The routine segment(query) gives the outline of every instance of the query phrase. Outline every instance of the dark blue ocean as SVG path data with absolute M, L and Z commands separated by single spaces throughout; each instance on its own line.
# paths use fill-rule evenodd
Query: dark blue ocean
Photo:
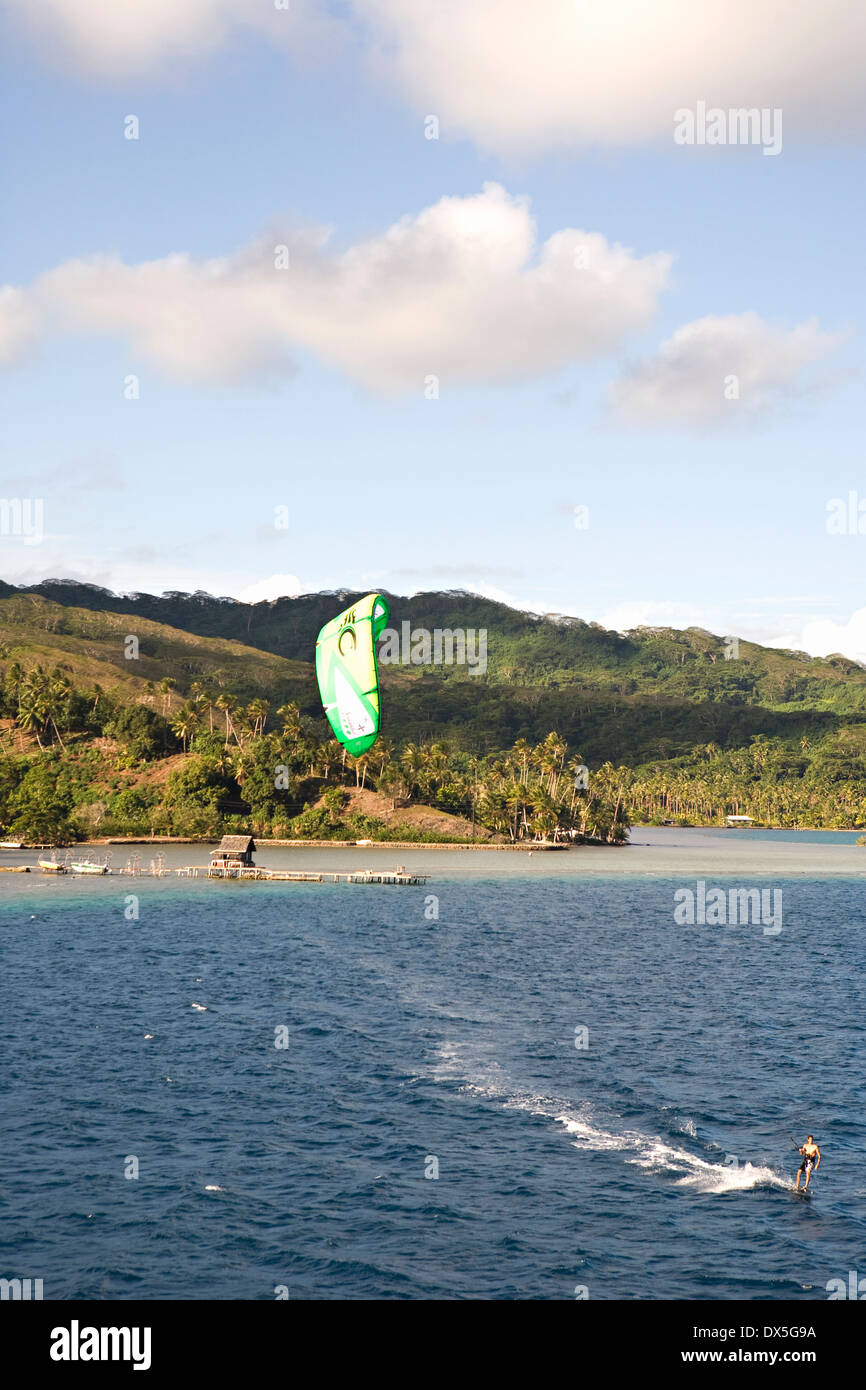
M 674 924 L 671 899 L 684 878 L 615 872 L 583 876 L 570 864 L 509 859 L 507 873 L 455 868 L 445 854 L 425 888 L 168 880 L 6 881 L 0 911 L 0 1119 L 0 1275 L 43 1279 L 45 1299 L 274 1299 L 282 1288 L 293 1299 L 570 1299 L 585 1286 L 590 1299 L 826 1299 L 826 1281 L 866 1269 L 866 1026 L 862 996 L 866 911 L 862 878 L 785 879 L 785 930 Z M 788 1193 L 805 1132 L 815 1133 L 824 1157 L 809 1202 Z M 138 920 L 127 918 L 130 892 L 139 897 Z

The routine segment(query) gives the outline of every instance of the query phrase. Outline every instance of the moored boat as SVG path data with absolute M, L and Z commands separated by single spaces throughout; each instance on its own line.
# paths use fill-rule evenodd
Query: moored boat
M 66 867 L 64 863 L 58 862 L 54 859 L 50 860 L 40 859 L 38 861 L 38 866 L 41 871 L 47 873 L 56 873 L 61 874 L 66 872 Z

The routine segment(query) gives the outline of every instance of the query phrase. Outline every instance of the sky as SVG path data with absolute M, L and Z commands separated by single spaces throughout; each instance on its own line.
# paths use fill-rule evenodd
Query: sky
M 720 8 L 674 0 L 348 0 L 139 0 L 131 7 L 104 0 L 0 0 L 0 575 L 13 584 L 63 576 L 126 591 L 202 590 L 252 601 L 325 589 L 466 589 L 536 612 L 566 613 L 616 629 L 689 625 L 820 655 L 836 651 L 866 662 L 866 472 L 863 441 L 864 182 L 866 13 L 860 1 L 731 0 Z M 741 108 L 757 112 L 754 126 L 728 115 Z

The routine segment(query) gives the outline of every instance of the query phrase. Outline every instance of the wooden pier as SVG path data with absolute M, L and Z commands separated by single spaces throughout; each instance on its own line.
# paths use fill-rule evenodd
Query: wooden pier
M 395 870 L 378 871 L 370 869 L 344 873 L 336 872 L 270 869 L 255 865 L 252 856 L 256 848 L 253 836 L 247 835 L 224 835 L 218 849 L 211 853 L 211 863 L 207 866 L 195 866 L 176 871 L 179 875 L 198 877 L 201 870 L 209 878 L 278 882 L 316 882 L 412 885 L 425 883 L 428 875 L 408 874 L 400 864 Z
M 392 870 L 367 869 L 343 872 L 308 870 L 271 869 L 255 864 L 251 856 L 256 846 L 251 835 L 223 836 L 219 849 L 211 853 L 210 863 L 171 867 L 166 864 L 164 853 L 158 853 L 145 867 L 139 853 L 131 854 L 123 867 L 112 867 L 110 852 L 98 861 L 73 857 L 75 852 L 69 849 L 62 860 L 57 860 L 57 852 L 53 849 L 51 859 L 41 858 L 35 867 L 45 874 L 81 876 L 91 874 L 102 876 L 204 878 L 249 881 L 335 883 L 416 886 L 426 884 L 429 875 L 406 871 L 401 864 Z M 31 872 L 31 866 L 0 866 L 0 871 L 15 872 Z
M 427 882 L 428 874 L 407 873 L 400 865 L 394 871 L 366 870 L 346 872 L 273 870 L 255 866 L 213 864 L 208 866 L 192 866 L 174 871 L 180 876 L 198 877 L 200 873 L 209 878 L 279 882 L 301 882 L 365 884 L 390 884 L 400 886 L 422 885 Z
M 168 867 L 161 856 L 146 866 L 132 859 L 124 867 L 94 866 L 94 873 L 101 877 L 158 878 L 199 878 L 252 881 L 366 884 L 408 886 L 424 885 L 430 875 L 408 872 L 401 866 L 391 870 L 376 870 L 370 869 L 342 872 L 310 870 L 282 870 L 253 865 L 216 863 Z M 41 871 L 56 876 L 64 876 L 70 873 L 70 866 L 62 862 L 46 863 L 34 865 L 0 866 L 0 872 L 28 873 Z

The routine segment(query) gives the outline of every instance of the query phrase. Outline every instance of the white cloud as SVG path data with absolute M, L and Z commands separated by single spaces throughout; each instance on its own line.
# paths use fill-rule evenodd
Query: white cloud
M 596 620 L 606 629 L 621 633 L 643 626 L 682 629 L 693 626 L 715 630 L 713 623 L 719 624 L 720 616 L 719 610 L 713 610 L 711 616 L 703 606 L 686 602 L 658 600 L 626 600 L 603 612 Z
M 798 636 L 789 634 L 785 637 L 772 640 L 768 645 L 804 651 L 813 656 L 825 656 L 835 653 L 841 653 L 853 660 L 866 663 L 866 607 L 854 611 L 848 619 L 842 621 L 827 617 L 817 618 L 806 622 Z
M 184 547 L 159 548 L 145 544 L 126 548 L 113 554 L 91 553 L 82 545 L 79 535 L 46 535 L 42 545 L 32 547 L 6 542 L 3 552 L 3 579 L 10 584 L 27 585 L 38 584 L 51 577 L 95 584 L 118 593 L 146 592 L 157 595 L 169 591 L 189 592 L 202 591 L 218 597 L 231 596 L 246 602 L 258 602 L 286 595 L 294 597 L 303 591 L 298 576 L 288 574 L 274 575 L 267 579 L 250 583 L 250 574 L 255 572 L 252 564 L 235 569 L 209 568 L 207 561 L 198 565 L 193 561 L 175 558 Z M 323 585 L 306 586 L 303 592 L 312 592 Z M 46 508 L 46 522 L 50 519 Z
M 606 629 L 622 633 L 641 627 L 659 627 L 680 630 L 695 626 L 722 638 L 732 635 L 765 647 L 802 652 L 816 658 L 839 652 L 852 660 L 866 662 L 866 608 L 855 611 L 847 622 L 825 617 L 804 618 L 799 607 L 824 602 L 808 596 L 780 596 L 772 598 L 746 601 L 750 605 L 748 613 L 742 607 L 742 601 L 728 609 L 683 601 L 651 600 L 625 600 L 598 615 L 597 621 Z
M 333 18 L 317 0 L 290 0 L 286 8 L 277 9 L 274 0 L 37 0 L 0 0 L 17 25 L 48 57 L 113 83 L 142 75 L 164 80 L 177 65 L 204 62 L 245 31 L 259 33 L 275 46 L 291 50 L 304 59 L 342 44 L 349 36 L 345 25 Z
M 230 15 L 240 7 L 232 0 L 144 0 L 128 5 L 111 0 L 42 0 L 38 6 L 27 0 L 4 0 L 5 8 L 50 54 L 66 53 L 82 65 L 108 76 L 120 69 L 127 73 L 146 70 L 179 54 L 196 52 L 205 57 L 225 42 Z
M 861 0 L 824 0 L 819 7 L 782 0 L 728 0 L 723 7 L 683 0 L 439 0 L 351 0 L 336 13 L 321 0 L 289 0 L 287 9 L 277 10 L 272 0 L 134 0 L 0 0 L 47 55 L 114 82 L 139 73 L 163 78 L 176 61 L 200 62 L 247 32 L 304 57 L 353 43 L 371 63 L 374 76 L 400 88 L 420 114 L 437 113 L 445 133 L 463 134 L 505 156 L 590 143 L 627 145 L 672 139 L 673 111 L 704 99 L 710 107 L 782 107 L 787 130 L 828 135 L 863 130 L 866 116 L 866 19 Z
M 738 315 L 708 316 L 685 325 L 662 343 L 657 354 L 633 365 L 612 389 L 611 400 L 615 413 L 640 425 L 735 423 L 758 415 L 786 397 L 802 394 L 811 387 L 803 372 L 840 346 L 846 335 L 823 332 L 813 318 L 788 331 L 767 323 L 752 311 Z
M 485 581 L 473 581 L 463 585 L 467 590 L 491 601 L 503 604 L 518 611 L 542 615 L 548 612 L 557 611 L 549 599 L 524 597 Z
M 394 77 L 417 109 L 438 114 L 445 134 L 451 129 L 504 156 L 591 143 L 625 145 L 672 139 L 673 112 L 702 98 L 710 107 L 781 107 L 793 128 L 822 129 L 837 138 L 840 130 L 863 129 L 866 110 L 862 73 L 866 55 L 866 25 L 861 0 L 826 0 L 819 8 L 773 0 L 730 0 L 722 7 L 685 0 L 543 0 L 441 0 L 356 0 L 356 9 L 368 18 L 381 45 L 380 68 Z
M 301 592 L 301 582 L 297 576 L 289 574 L 278 574 L 249 585 L 240 590 L 237 597 L 245 603 L 256 603 L 275 599 L 286 596 L 295 597 Z
M 132 266 L 107 256 L 68 262 L 43 275 L 19 303 L 33 316 L 41 315 L 49 332 L 98 333 L 126 340 L 133 352 L 157 363 L 168 375 L 185 380 L 229 382 L 291 370 L 291 352 L 307 350 L 372 391 L 423 391 L 427 377 L 438 376 L 441 386 L 525 380 L 578 361 L 606 355 L 648 325 L 668 277 L 670 257 L 662 252 L 640 257 L 600 235 L 572 229 L 558 231 L 539 247 L 528 202 L 489 182 L 476 197 L 448 197 L 341 253 L 328 253 L 323 230 L 264 237 L 230 257 L 200 262 L 183 253 Z M 290 269 L 275 269 L 274 245 L 289 245 Z
M 14 366 L 26 359 L 37 348 L 41 335 L 41 320 L 38 308 L 24 291 L 8 286 L 0 286 L 0 367 Z
M 838 652 L 853 660 L 866 663 L 866 608 L 856 610 L 847 621 L 827 617 L 805 618 L 796 610 L 801 605 L 821 603 L 820 598 L 780 596 L 752 601 L 748 614 L 738 606 L 727 609 L 682 601 L 644 600 L 624 601 L 598 615 L 598 622 L 605 628 L 622 633 L 641 627 L 667 627 L 676 630 L 697 627 L 721 637 L 736 635 L 742 640 L 777 649 L 804 652 L 813 657 L 824 657 Z

